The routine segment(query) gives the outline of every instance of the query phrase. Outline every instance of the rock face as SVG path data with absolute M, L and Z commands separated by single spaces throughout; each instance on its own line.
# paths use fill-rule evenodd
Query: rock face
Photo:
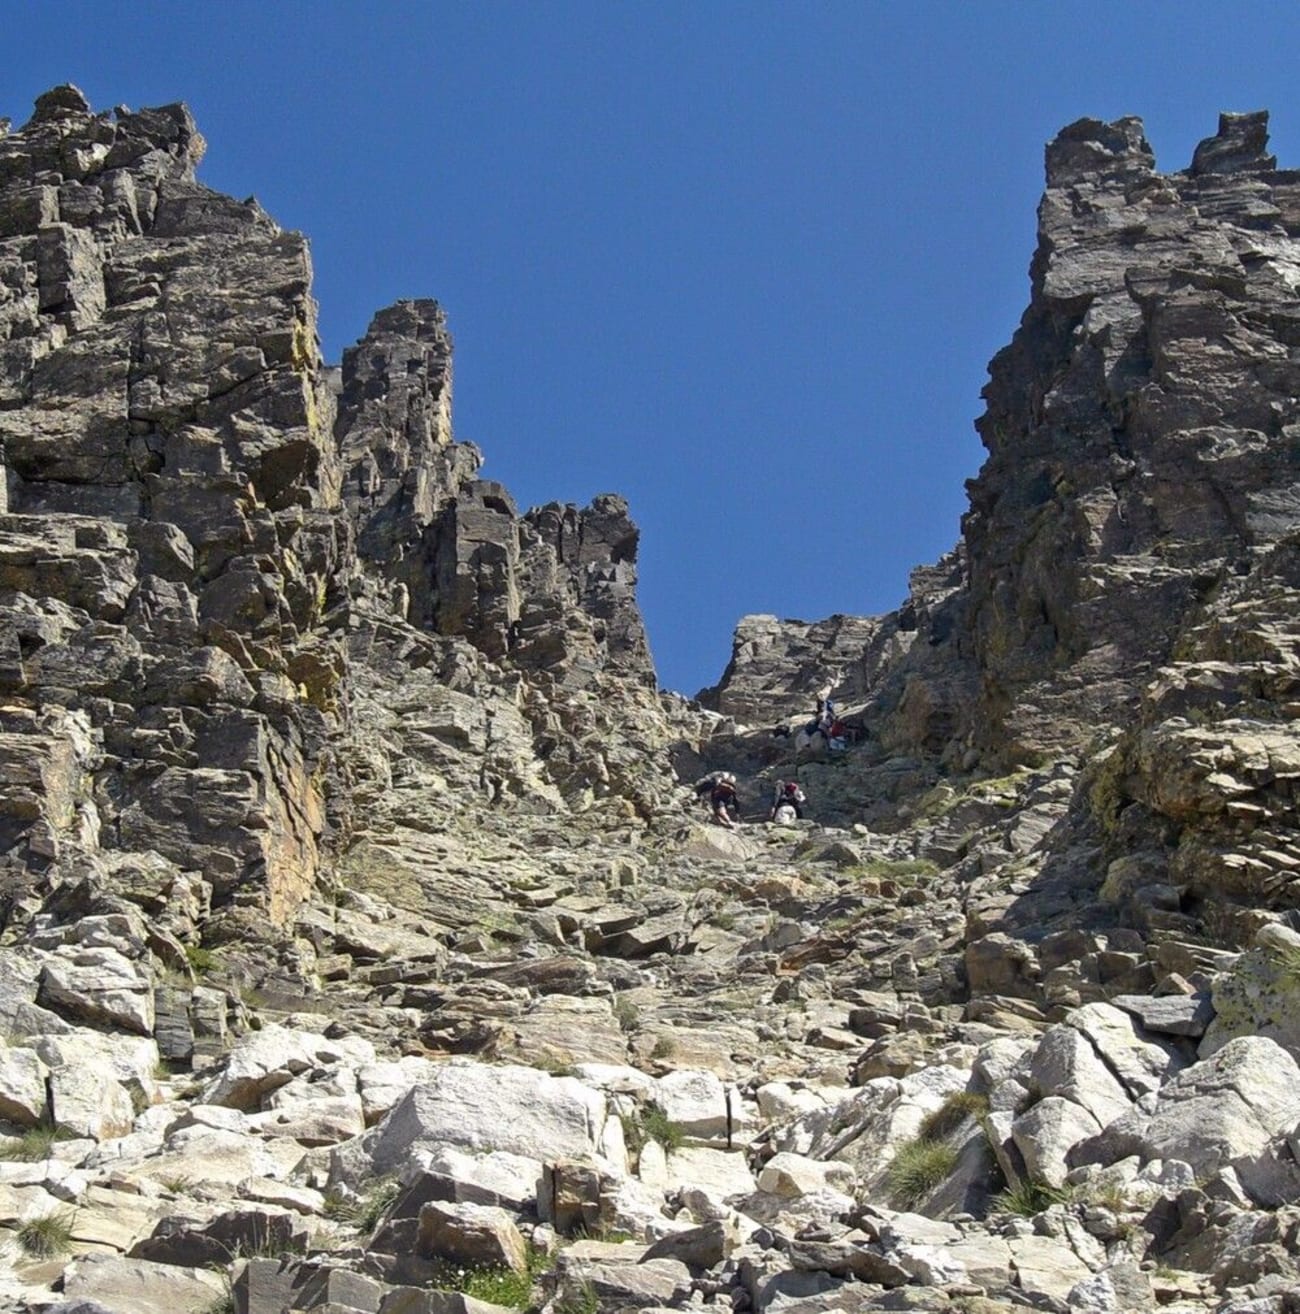
M 235 202 L 194 181 L 204 144 L 184 106 L 95 114 L 74 87 L 42 97 L 32 121 L 0 142 L 0 425 L 7 511 L 0 523 L 0 720 L 4 773 L 0 834 L 16 890 L 28 874 L 105 851 L 157 853 L 181 870 L 201 872 L 218 906 L 252 902 L 282 922 L 310 891 L 352 830 L 350 664 L 363 648 L 435 644 L 444 687 L 499 681 L 520 709 L 509 786 L 559 806 L 605 793 L 610 771 L 599 750 L 601 707 L 618 716 L 624 686 L 650 739 L 662 728 L 649 652 L 635 599 L 637 531 L 621 498 L 605 496 L 585 510 L 551 505 L 522 517 L 500 485 L 476 479 L 479 453 L 451 437 L 451 342 L 435 302 L 405 302 L 382 312 L 335 372 L 319 359 L 306 240 L 280 230 L 254 201 Z M 635 801 L 667 786 L 623 780 Z
M 193 179 L 202 143 L 185 108 L 94 114 L 75 87 L 59 87 L 15 134 L 0 122 L 0 878 L 0 1305 L 19 1314 L 209 1309 L 491 1313 L 497 1301 L 596 1314 L 631 1308 L 815 1314 L 822 1309 L 1287 1311 L 1300 1305 L 1300 1074 L 1296 699 L 1295 334 L 1300 176 L 1275 170 L 1263 115 L 1227 115 L 1185 173 L 1157 174 L 1137 120 L 1075 123 L 1050 145 L 1031 303 L 1013 343 L 994 361 L 965 537 L 888 617 L 741 621 L 729 670 L 698 704 L 659 694 L 635 597 L 636 529 L 621 497 L 520 511 L 451 428 L 451 338 L 434 301 L 390 306 L 335 369 L 319 360 L 304 239 Z M 736 775 L 740 825 L 709 825 L 689 784 L 713 769 Z M 848 725 L 837 747 L 799 733 L 829 683 Z M 806 816 L 768 825 L 774 782 L 796 779 Z

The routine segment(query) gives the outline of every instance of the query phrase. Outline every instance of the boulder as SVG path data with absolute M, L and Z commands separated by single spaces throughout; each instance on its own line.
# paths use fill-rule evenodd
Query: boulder
M 215 1305 L 227 1293 L 223 1275 L 203 1267 L 158 1263 L 112 1255 L 79 1255 L 64 1269 L 62 1293 L 67 1303 L 75 1307 L 83 1302 L 109 1314 L 196 1314 Z
M 442 1066 L 431 1079 L 412 1088 L 372 1131 L 335 1151 L 334 1175 L 353 1175 L 363 1164 L 368 1174 L 382 1175 L 400 1168 L 414 1154 L 448 1145 L 471 1151 L 498 1150 L 541 1161 L 559 1155 L 580 1158 L 599 1158 L 600 1137 L 607 1117 L 605 1097 L 570 1077 L 554 1077 L 534 1069 L 508 1065 L 493 1066 L 453 1061 Z
M 498 1207 L 459 1202 L 432 1201 L 421 1206 L 415 1244 L 416 1252 L 425 1258 L 445 1261 L 468 1269 L 509 1269 L 517 1273 L 527 1272 L 527 1256 L 525 1243 L 510 1213 Z

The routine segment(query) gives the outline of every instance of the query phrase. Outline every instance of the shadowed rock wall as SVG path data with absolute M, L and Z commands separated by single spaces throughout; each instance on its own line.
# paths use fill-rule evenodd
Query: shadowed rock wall
M 151 852 L 208 882 L 218 904 L 249 903 L 281 920 L 302 900 L 353 826 L 353 664 L 374 649 L 376 627 L 451 640 L 442 664 L 532 710 L 516 754 L 531 760 L 534 734 L 557 735 L 551 695 L 564 687 L 604 704 L 628 683 L 655 724 L 654 673 L 635 601 L 636 531 L 620 498 L 604 497 L 585 510 L 554 505 L 522 517 L 501 485 L 478 479 L 479 451 L 451 436 L 451 340 L 434 301 L 402 302 L 382 312 L 336 371 L 320 360 L 306 239 L 280 230 L 252 199 L 236 202 L 194 181 L 204 144 L 184 106 L 95 114 L 75 87 L 43 95 L 29 124 L 0 139 L 0 427 L 5 473 L 5 513 L 0 518 L 0 747 L 0 841 L 13 887 L 112 850 Z M 545 767 L 523 762 L 515 774 L 560 808 L 574 781 L 608 776 L 596 738 L 587 749 L 570 745 L 560 786 Z

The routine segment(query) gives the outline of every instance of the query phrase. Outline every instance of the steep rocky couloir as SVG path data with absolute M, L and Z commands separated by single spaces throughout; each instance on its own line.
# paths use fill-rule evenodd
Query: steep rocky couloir
M 409 300 L 383 310 L 336 368 L 320 361 L 304 239 L 193 180 L 203 144 L 183 107 L 95 115 L 75 88 L 56 88 L 0 147 L 0 414 L 7 508 L 0 517 L 0 835 L 6 885 L 0 939 L 0 1308 L 21 1313 L 493 1311 L 508 1302 L 557 1314 L 688 1308 L 799 1314 L 835 1309 L 1287 1311 L 1300 1299 L 1300 1026 L 1294 830 L 1297 553 L 1290 458 L 1291 176 L 1272 167 L 1262 115 L 1227 116 L 1184 174 L 1157 174 L 1137 121 L 1075 123 L 1051 144 L 1029 311 L 993 369 L 981 431 L 989 450 L 957 548 L 913 575 L 907 604 L 887 617 L 741 621 L 731 666 L 698 704 L 658 692 L 635 596 L 637 532 L 621 497 L 520 511 L 451 428 L 451 339 L 437 303 Z M 722 766 L 739 774 L 743 825 L 710 826 L 685 781 Z M 848 723 L 842 748 L 797 733 L 828 682 Z M 795 777 L 810 795 L 804 819 L 767 824 L 772 781 Z

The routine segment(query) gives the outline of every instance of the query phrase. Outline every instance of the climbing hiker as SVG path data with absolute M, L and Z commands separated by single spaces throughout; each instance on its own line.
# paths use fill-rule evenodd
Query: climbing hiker
M 806 796 L 796 780 L 784 781 L 779 780 L 774 784 L 773 799 L 769 820 L 778 823 L 787 823 L 802 818 Z
M 713 822 L 728 828 L 733 828 L 738 824 L 739 808 L 734 775 L 727 772 L 723 778 L 715 784 L 709 795 L 709 801 Z
M 825 697 L 818 696 L 817 705 L 816 723 L 819 730 L 829 739 L 830 731 L 836 720 L 835 706 L 828 692 Z
M 717 784 L 729 778 L 734 782 L 735 777 L 722 770 L 716 770 L 708 773 L 694 782 L 692 789 L 695 800 L 707 805 L 712 791 Z

